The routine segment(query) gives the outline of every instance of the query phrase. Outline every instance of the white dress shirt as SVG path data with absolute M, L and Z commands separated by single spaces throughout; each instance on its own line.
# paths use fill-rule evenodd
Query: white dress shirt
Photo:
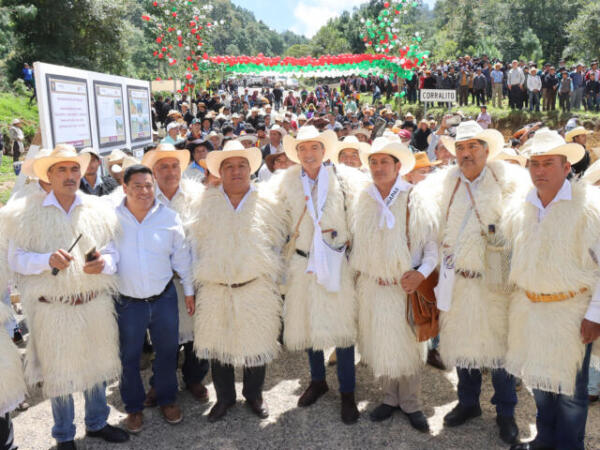
M 246 193 L 236 208 L 233 207 L 233 205 L 230 200 L 228 195 L 226 194 L 222 185 L 223 184 L 219 185 L 219 189 L 223 194 L 231 208 L 237 213 L 241 210 L 243 206 L 250 194 L 256 190 L 256 188 L 254 184 L 250 184 L 249 190 Z
M 9 240 L 8 259 L 9 265 L 12 271 L 25 275 L 36 275 L 52 269 L 49 263 L 49 260 L 52 253 L 38 253 L 26 251 L 17 247 L 13 240 Z M 109 275 L 114 274 L 119 260 L 119 255 L 113 244 L 109 243 L 105 248 L 99 250 L 105 263 L 102 273 Z M 56 198 L 52 190 L 45 198 L 42 204 L 43 207 L 56 207 L 69 217 L 74 210 L 82 204 L 82 195 L 87 195 L 76 191 L 75 199 L 67 213 L 65 211 Z M 67 249 L 73 243 L 65 243 L 63 249 Z M 76 236 L 72 238 L 75 240 Z
M 173 276 L 173 270 L 181 277 L 185 296 L 194 294 L 192 278 L 190 249 L 186 242 L 182 221 L 176 212 L 163 205 L 160 201 L 156 201 L 140 224 L 127 207 L 125 198 L 117 208 L 116 212 L 122 227 L 122 233 L 115 244 L 120 256 L 117 273 L 120 279 L 120 293 L 130 297 L 143 299 L 162 293 Z
M 538 223 L 544 219 L 548 213 L 552 205 L 560 201 L 570 201 L 572 198 L 572 188 L 569 181 L 565 180 L 561 188 L 549 204 L 545 208 L 543 205 L 537 194 L 537 190 L 535 188 L 530 191 L 525 199 L 538 208 Z M 585 318 L 590 321 L 600 323 L 600 279 L 596 284 Z M 596 242 L 591 249 L 595 255 L 600 256 L 600 242 Z
M 527 89 L 530 91 L 536 91 L 534 90 L 540 91 L 542 87 L 541 80 L 539 76 L 535 75 L 529 75 L 527 79 Z

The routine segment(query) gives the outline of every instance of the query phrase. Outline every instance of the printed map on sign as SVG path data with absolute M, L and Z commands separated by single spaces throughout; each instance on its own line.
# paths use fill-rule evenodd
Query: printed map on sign
M 126 142 L 125 129 L 125 118 L 123 104 L 122 87 L 117 84 L 98 82 L 94 82 L 94 86 L 97 116 L 97 122 L 100 147 L 112 146 Z
M 127 86 L 130 121 L 130 136 L 131 142 L 134 142 L 151 139 L 152 135 L 151 118 L 149 91 L 145 88 L 138 88 Z
M 63 144 L 70 144 L 79 149 L 92 145 L 92 134 L 91 130 L 88 103 L 88 93 L 86 80 L 82 79 L 47 74 L 47 80 L 51 125 L 54 145 Z

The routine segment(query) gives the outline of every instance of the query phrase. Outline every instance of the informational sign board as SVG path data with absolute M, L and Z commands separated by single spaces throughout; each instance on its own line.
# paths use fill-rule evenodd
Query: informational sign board
M 73 144 L 78 150 L 91 145 L 105 155 L 116 148 L 133 150 L 152 143 L 152 122 L 150 82 L 84 70 L 36 62 L 34 68 L 42 142 L 42 148 L 52 148 L 61 143 Z
M 420 89 L 420 102 L 456 102 L 456 90 L 448 90 L 426 89 Z

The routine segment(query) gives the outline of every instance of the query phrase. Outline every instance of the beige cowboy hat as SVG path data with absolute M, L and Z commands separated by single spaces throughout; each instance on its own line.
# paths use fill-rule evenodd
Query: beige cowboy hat
M 275 124 L 269 129 L 269 133 L 270 132 L 274 131 L 279 133 L 280 134 L 282 138 L 287 135 L 287 131 L 281 126 L 277 124 Z
M 527 140 L 525 144 L 521 149 L 521 153 L 529 159 L 535 156 L 560 155 L 565 156 L 570 164 L 574 164 L 581 160 L 585 154 L 585 150 L 583 146 L 573 143 L 566 143 L 565 140 L 557 131 L 545 127 L 536 131 L 533 137 Z
M 122 162 L 120 164 L 116 164 L 112 166 L 112 171 L 115 173 L 119 173 L 124 172 L 127 168 L 137 164 L 140 164 L 140 162 L 137 158 L 127 155 L 126 155 Z
M 50 149 L 42 148 L 35 154 L 36 155 L 26 159 L 22 164 L 21 169 L 21 173 L 30 178 L 38 178 L 33 171 L 33 164 L 36 160 L 44 157 L 49 156 L 52 150 Z
M 109 155 L 107 159 L 109 165 L 110 164 L 118 163 L 122 161 L 126 155 L 126 153 L 119 149 L 114 149 Z
M 265 163 L 270 172 L 273 173 L 274 171 L 274 166 L 275 160 L 281 156 L 281 155 L 285 155 L 285 152 L 281 151 L 282 152 L 279 152 L 267 155 L 264 159 L 265 159 Z M 286 157 L 287 159 L 287 154 Z
M 258 139 L 256 135 L 248 134 L 247 135 L 245 131 L 242 131 L 239 136 L 236 140 L 240 142 L 247 141 L 251 141 L 253 145 L 254 144 L 256 143 Z
M 351 132 L 352 136 L 353 135 L 361 134 L 367 137 L 367 139 L 370 139 L 371 135 L 371 131 L 365 128 L 359 128 Z
M 49 183 L 49 180 L 47 174 L 49 169 L 55 164 L 63 162 L 73 162 L 79 164 L 81 174 L 85 173 L 89 164 L 91 158 L 90 153 L 78 154 L 74 146 L 67 144 L 59 144 L 47 155 L 39 158 L 35 158 L 32 167 L 34 175 L 42 181 Z
M 171 144 L 167 143 L 163 143 L 158 145 L 155 149 L 145 153 L 142 159 L 141 164 L 153 170 L 154 165 L 160 160 L 166 158 L 175 158 L 179 160 L 182 173 L 186 169 L 189 164 L 190 158 L 190 152 L 186 150 L 178 150 Z
M 590 184 L 595 185 L 600 179 L 600 160 L 599 160 L 590 165 L 582 177 L 581 180 Z
M 565 139 L 567 143 L 572 143 L 575 137 L 581 135 L 585 135 L 590 134 L 594 131 L 591 131 L 586 129 L 582 126 L 578 126 L 565 134 Z
M 466 141 L 475 139 L 485 141 L 488 145 L 489 149 L 488 160 L 494 159 L 494 158 L 502 149 L 504 145 L 504 139 L 502 134 L 498 131 L 494 129 L 484 129 L 476 122 L 472 120 L 461 122 L 456 128 L 456 137 L 454 138 L 443 135 L 439 138 L 448 151 L 454 156 L 456 156 L 455 145 L 456 142 Z
M 358 151 L 360 157 L 361 153 L 368 152 L 371 146 L 367 143 L 361 142 L 354 136 L 346 136 L 343 140 L 336 143 L 336 148 L 333 155 L 332 154 L 331 161 L 335 164 L 339 164 L 339 155 L 343 149 L 354 149 Z
M 83 154 L 88 153 L 95 156 L 99 159 L 100 159 L 100 152 L 92 147 L 84 147 L 80 152 L 80 154 Z
M 210 152 L 208 154 L 206 160 L 207 167 L 211 174 L 217 177 L 220 177 L 219 171 L 223 161 L 229 158 L 236 157 L 246 158 L 249 162 L 251 174 L 255 173 L 260 167 L 262 162 L 262 152 L 256 147 L 244 148 L 242 143 L 237 140 L 233 140 L 226 143 L 223 150 Z
M 300 128 L 295 138 L 289 135 L 283 137 L 283 149 L 290 160 L 296 163 L 300 163 L 297 153 L 297 146 L 301 143 L 311 141 L 321 142 L 325 149 L 324 161 L 331 159 L 336 150 L 337 136 L 335 132 L 331 130 L 327 130 L 321 133 L 313 125 L 309 125 Z
M 412 171 L 415 165 L 416 161 L 414 156 L 410 149 L 399 141 L 394 141 L 382 136 L 375 139 L 371 145 L 368 151 L 361 153 L 361 159 L 364 166 L 369 167 L 369 157 L 375 154 L 388 154 L 393 156 L 401 162 L 400 177 Z
M 419 169 L 427 167 L 433 167 L 438 165 L 442 163 L 442 161 L 430 161 L 428 157 L 427 152 L 423 151 L 424 152 L 418 152 L 414 153 L 415 161 L 415 165 L 413 168 L 413 170 Z
M 502 150 L 495 158 L 497 160 L 502 160 L 509 161 L 513 160 L 517 162 L 521 167 L 525 167 L 527 162 L 527 158 L 521 154 L 517 153 L 515 149 L 509 146 L 504 146 Z

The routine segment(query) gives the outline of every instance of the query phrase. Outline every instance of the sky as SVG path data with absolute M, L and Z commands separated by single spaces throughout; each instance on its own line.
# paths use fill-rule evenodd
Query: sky
M 261 20 L 270 27 L 280 32 L 289 30 L 310 38 L 331 18 L 335 17 L 345 10 L 352 11 L 353 7 L 363 3 L 367 0 L 348 0 L 342 1 L 334 0 L 232 0 L 233 3 L 253 12 L 257 20 Z M 432 8 L 437 0 L 423 0 Z

